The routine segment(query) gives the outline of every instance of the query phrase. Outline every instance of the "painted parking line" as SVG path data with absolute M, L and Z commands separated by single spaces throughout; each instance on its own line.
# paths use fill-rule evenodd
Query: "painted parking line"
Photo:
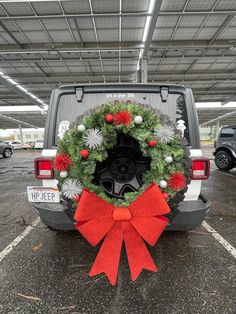
M 20 243 L 39 223 L 40 222 L 40 218 L 39 217 L 31 224 L 33 225 L 29 226 L 19 235 L 4 249 L 0 252 L 0 262 Z M 235 258 L 236 258 L 236 249 L 230 244 L 213 228 L 205 221 L 204 222 L 203 220 L 202 225 L 226 250 Z
M 204 222 L 203 220 L 202 225 L 220 244 L 235 258 L 236 258 L 236 249 L 223 238 L 220 234 L 205 221 Z
M 29 226 L 19 235 L 4 249 L 0 253 L 0 262 L 18 245 L 33 229 L 36 225 L 37 226 L 40 221 L 40 220 L 39 216 L 32 224 L 33 225 Z
M 222 174 L 232 177 L 236 177 L 234 175 L 224 172 L 219 171 L 220 174 Z

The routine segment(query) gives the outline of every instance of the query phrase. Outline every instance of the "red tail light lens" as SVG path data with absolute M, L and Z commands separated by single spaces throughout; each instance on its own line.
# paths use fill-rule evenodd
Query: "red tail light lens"
M 210 172 L 210 161 L 209 159 L 205 157 L 200 157 L 202 158 L 194 158 L 192 161 L 192 169 L 191 176 L 192 180 L 205 180 L 209 178 Z
M 51 158 L 39 157 L 34 160 L 34 164 L 35 176 L 37 179 L 53 179 L 54 177 L 53 162 L 53 158 Z

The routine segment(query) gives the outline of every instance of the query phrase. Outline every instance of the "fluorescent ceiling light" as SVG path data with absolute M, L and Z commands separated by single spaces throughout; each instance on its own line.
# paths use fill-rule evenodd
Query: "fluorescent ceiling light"
M 146 42 L 150 26 L 152 16 L 148 15 L 146 18 L 145 24 L 143 32 L 142 41 L 143 45 Z M 150 0 L 149 2 L 148 13 L 152 15 L 155 3 L 158 0 Z M 140 68 L 140 60 L 142 59 L 144 50 L 142 48 L 139 53 L 139 59 L 137 65 L 137 72 Z
M 27 94 L 29 94 L 29 91 L 25 89 L 25 88 L 20 85 L 17 85 L 17 88 L 21 90 Z
M 44 110 L 48 110 L 46 109 L 45 108 L 48 108 L 46 104 L 40 99 L 30 92 L 25 88 L 18 83 L 7 75 L 5 75 L 5 73 L 1 71 L 0 72 L 0 77 L 5 80 L 9 83 L 15 87 L 16 87 L 30 97 L 34 99 L 45 107 L 44 108 Z M 0 0 L 0 2 L 1 4 L 1 0 Z
M 18 83 L 12 79 L 10 78 L 6 78 L 7 81 L 13 85 L 17 85 Z
M 147 38 L 148 33 L 151 20 L 151 16 L 147 16 L 146 19 L 145 25 L 143 33 L 142 42 L 145 42 Z

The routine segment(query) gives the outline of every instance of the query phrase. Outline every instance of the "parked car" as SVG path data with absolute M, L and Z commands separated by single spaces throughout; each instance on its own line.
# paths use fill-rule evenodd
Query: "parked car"
M 50 102 L 50 109 L 47 116 L 45 129 L 44 148 L 42 152 L 42 157 L 35 160 L 35 168 L 36 178 L 42 181 L 42 186 L 28 187 L 28 199 L 32 202 L 43 222 L 50 227 L 59 230 L 75 230 L 75 224 L 72 207 L 60 201 L 60 192 L 57 183 L 58 181 L 54 179 L 53 160 L 57 153 L 57 141 L 64 131 L 75 121 L 77 117 L 84 114 L 85 112 L 105 103 L 120 101 L 129 103 L 132 98 L 132 102 L 144 104 L 159 110 L 170 117 L 173 122 L 180 125 L 179 129 L 183 132 L 186 139 L 186 144 L 190 149 L 192 161 L 188 166 L 191 173 L 191 181 L 184 196 L 184 200 L 179 202 L 175 210 L 167 230 L 188 230 L 200 225 L 210 208 L 210 202 L 201 194 L 201 186 L 202 180 L 207 179 L 209 175 L 209 167 L 210 163 L 208 159 L 203 157 L 200 145 L 199 127 L 196 109 L 192 93 L 190 89 L 183 86 L 171 85 L 162 86 L 154 84 L 91 84 L 80 86 L 74 85 L 66 86 L 62 86 L 57 89 L 53 90 Z M 125 143 L 118 158 L 122 158 L 121 154 L 125 154 L 127 150 Z M 44 199 L 44 195 L 47 195 L 47 199 Z
M 10 158 L 12 156 L 13 152 L 12 146 L 3 141 L 0 141 L 0 155 L 1 155 L 5 158 Z
M 28 141 L 30 142 L 26 142 L 23 144 L 23 148 L 26 149 L 34 149 L 35 143 L 34 141 Z
M 221 170 L 230 170 L 236 167 L 236 125 L 232 125 L 234 126 L 226 126 L 221 129 L 217 139 L 214 144 L 216 150 L 212 153 L 215 157 L 215 163 L 217 167 Z
M 19 142 L 15 141 L 9 141 L 11 142 L 6 142 L 14 148 L 14 150 L 23 149 L 23 144 Z
M 43 149 L 43 140 L 37 140 L 36 142 L 35 140 L 34 149 Z

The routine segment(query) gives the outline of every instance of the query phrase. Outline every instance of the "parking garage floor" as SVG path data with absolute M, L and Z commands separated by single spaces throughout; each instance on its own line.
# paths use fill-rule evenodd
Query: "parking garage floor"
M 156 246 L 150 250 L 159 268 L 159 272 L 153 273 L 143 271 L 136 282 L 131 282 L 125 256 L 122 256 L 117 286 L 112 287 L 105 276 L 101 275 L 95 278 L 89 278 L 88 272 L 97 253 L 99 248 L 93 248 L 82 238 L 78 232 L 57 233 L 50 230 L 40 222 L 37 224 L 37 218 L 27 200 L 25 188 L 29 185 L 35 185 L 33 170 L 33 160 L 41 152 L 18 151 L 9 159 L 0 159 L 0 257 L 2 251 L 29 226 L 34 222 L 36 226 L 27 230 L 28 234 L 24 238 L 0 263 L 0 313 L 105 313 L 208 313 L 236 313 L 235 289 L 236 285 L 236 265 L 234 256 L 215 238 L 202 226 L 188 232 L 165 232 Z M 236 169 L 230 172 L 222 172 L 216 169 L 212 160 L 212 169 L 210 179 L 203 183 L 203 194 L 212 201 L 212 209 L 205 221 L 229 243 L 236 248 L 236 199 L 235 195 L 236 187 Z M 204 147 L 205 153 L 211 156 L 212 147 Z

